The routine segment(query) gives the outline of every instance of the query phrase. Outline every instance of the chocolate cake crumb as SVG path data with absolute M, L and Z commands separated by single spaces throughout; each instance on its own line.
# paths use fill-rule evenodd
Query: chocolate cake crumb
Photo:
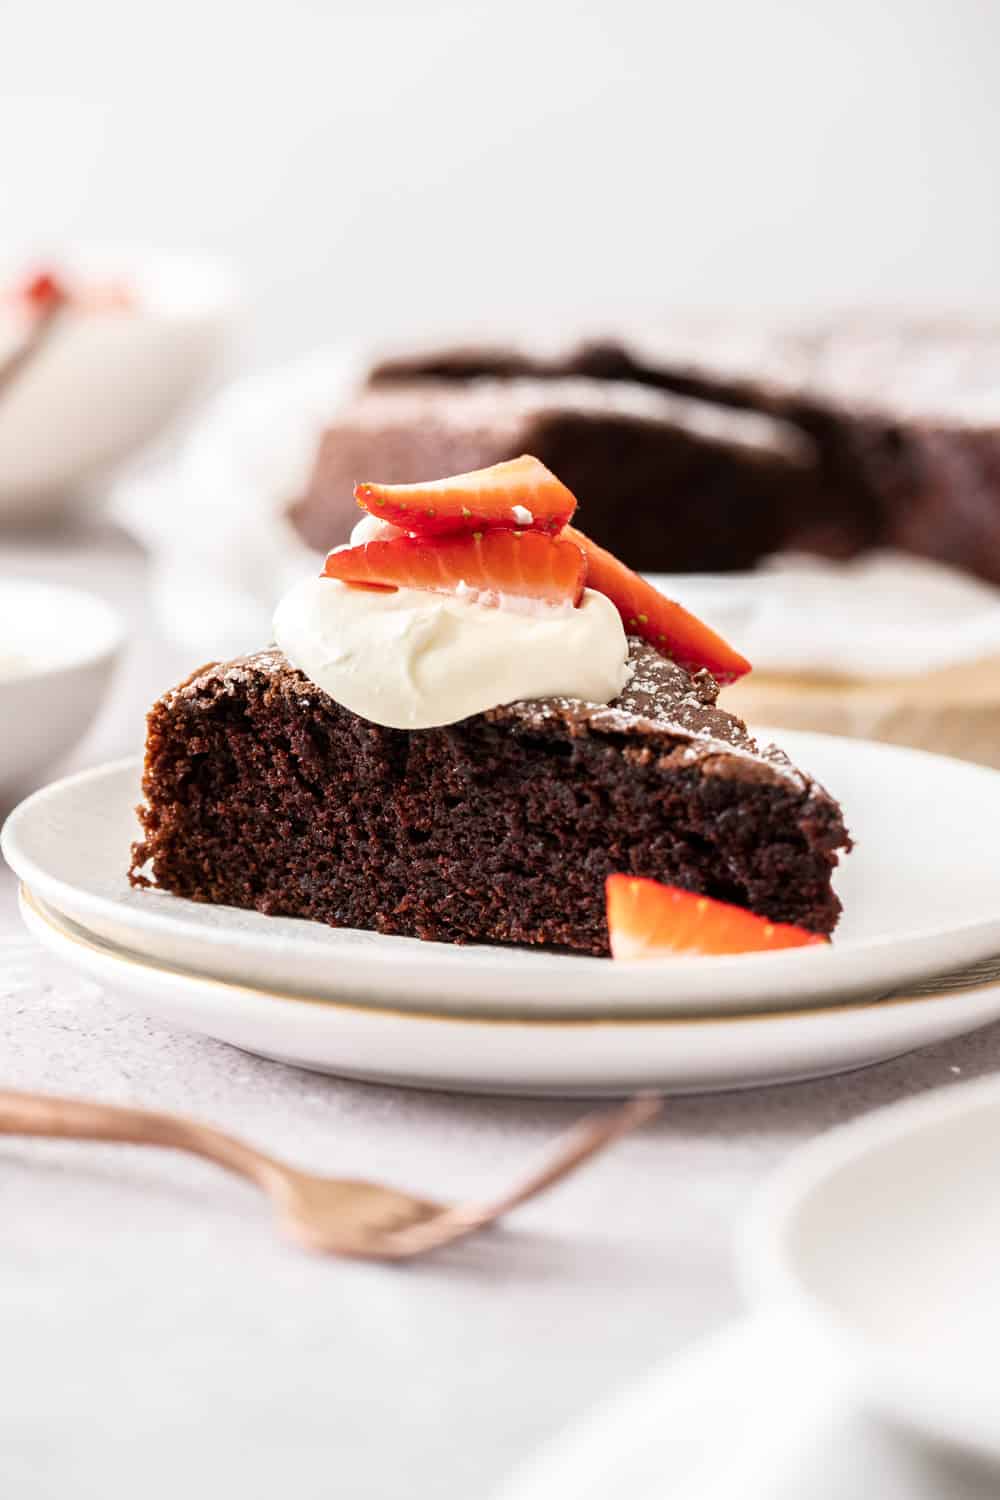
M 716 684 L 706 672 L 691 676 L 638 640 L 631 640 L 632 677 L 621 697 L 607 706 L 560 698 L 506 705 L 443 728 L 411 731 L 382 728 L 339 706 L 274 649 L 202 670 L 162 697 L 149 714 L 141 820 L 145 836 L 133 847 L 131 879 L 194 900 L 439 941 L 545 944 L 603 956 L 609 952 L 604 902 L 604 877 L 620 871 L 671 882 L 822 933 L 832 931 L 841 908 L 830 882 L 838 851 L 851 847 L 839 807 L 826 791 L 773 748 L 758 748 L 742 722 L 716 705 Z

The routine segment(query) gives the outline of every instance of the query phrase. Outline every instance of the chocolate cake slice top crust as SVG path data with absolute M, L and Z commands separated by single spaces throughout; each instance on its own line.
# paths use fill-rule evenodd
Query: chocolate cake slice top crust
M 705 672 L 693 677 L 633 639 L 631 682 L 609 706 L 562 699 L 510 704 L 443 728 L 410 732 L 381 728 L 340 707 L 274 650 L 201 670 L 154 705 L 149 720 L 142 820 L 145 836 L 133 851 L 132 879 L 198 900 L 431 939 L 546 944 L 604 956 L 608 951 L 603 885 L 616 870 L 669 881 L 820 932 L 831 932 L 841 908 L 830 882 L 838 851 L 851 845 L 835 800 L 776 749 L 759 749 L 740 721 L 717 706 L 715 681 Z
M 336 416 L 325 433 L 306 492 L 290 511 L 291 519 L 306 542 L 324 551 L 339 543 L 358 515 L 352 492 L 358 479 L 403 483 L 484 467 L 528 451 L 557 473 L 578 498 L 588 534 L 632 565 L 663 571 L 694 566 L 707 569 L 748 565 L 759 552 L 776 548 L 803 515 L 802 495 L 816 466 L 808 439 L 794 428 L 768 416 L 712 405 L 629 383 L 573 378 L 472 379 L 462 383 L 436 378 L 410 383 L 391 383 L 365 391 Z

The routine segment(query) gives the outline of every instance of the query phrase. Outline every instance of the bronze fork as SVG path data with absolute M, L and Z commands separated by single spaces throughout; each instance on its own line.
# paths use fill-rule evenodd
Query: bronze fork
M 514 1208 L 545 1191 L 603 1149 L 659 1112 L 660 1101 L 651 1095 L 638 1095 L 617 1109 L 581 1118 L 557 1144 L 548 1159 L 498 1198 L 482 1203 L 442 1204 L 375 1183 L 349 1179 L 334 1179 L 300 1171 L 213 1127 L 172 1114 L 40 1094 L 0 1091 L 0 1134 L 64 1138 L 158 1146 L 196 1154 L 251 1180 L 271 1197 L 282 1230 L 301 1245 L 316 1251 L 360 1258 L 402 1261 L 445 1246 L 487 1227 Z

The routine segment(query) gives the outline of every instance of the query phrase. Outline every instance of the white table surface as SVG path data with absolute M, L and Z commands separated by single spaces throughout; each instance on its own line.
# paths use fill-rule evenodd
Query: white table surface
M 194 1496 L 465 1500 L 486 1496 L 534 1447 L 668 1354 L 727 1321 L 742 1305 L 732 1254 L 743 1212 L 762 1178 L 792 1146 L 838 1121 L 916 1091 L 995 1071 L 1000 1063 L 1000 1027 L 835 1081 L 670 1102 L 661 1121 L 510 1221 L 507 1230 L 405 1270 L 311 1258 L 276 1239 L 264 1204 L 250 1188 L 192 1160 L 123 1148 L 0 1140 L 0 1494 L 13 1500 Z M 10 872 L 0 874 L 0 963 L 0 1085 L 72 1092 L 193 1112 L 321 1170 L 379 1177 L 441 1196 L 486 1193 L 524 1165 L 580 1108 L 565 1102 L 491 1100 L 402 1091 L 309 1075 L 155 1025 L 21 941 Z M 135 635 L 110 702 L 70 765 L 86 765 L 139 748 L 146 705 L 190 666 L 158 638 L 145 603 L 143 557 L 125 537 L 96 523 L 49 538 L 0 537 L 0 571 L 74 582 L 100 592 L 129 612 Z

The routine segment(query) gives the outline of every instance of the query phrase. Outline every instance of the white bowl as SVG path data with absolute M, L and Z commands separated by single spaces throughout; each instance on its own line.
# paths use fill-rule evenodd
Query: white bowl
M 746 1262 L 753 1290 L 812 1333 L 814 1347 L 826 1351 L 873 1405 L 926 1437 L 974 1452 L 993 1463 L 1000 1463 L 1000 1423 L 997 1419 L 996 1360 L 1000 1337 L 1000 1194 L 997 1190 L 1000 1082 L 990 1079 L 907 1100 L 824 1135 L 794 1155 L 758 1199 L 747 1234 Z
M 213 262 L 181 256 L 93 250 L 52 255 L 53 266 L 71 279 L 122 282 L 135 294 L 135 307 L 124 310 L 67 310 L 53 334 L 0 395 L 0 516 L 31 516 L 84 494 L 157 432 L 202 388 L 218 363 L 234 322 L 235 296 L 229 273 Z M 25 260 L 0 266 L 0 286 L 14 281 Z
M 0 578 L 0 796 L 33 782 L 80 739 L 95 716 L 108 687 L 125 634 L 123 621 L 104 600 L 75 589 L 13 578 Z

